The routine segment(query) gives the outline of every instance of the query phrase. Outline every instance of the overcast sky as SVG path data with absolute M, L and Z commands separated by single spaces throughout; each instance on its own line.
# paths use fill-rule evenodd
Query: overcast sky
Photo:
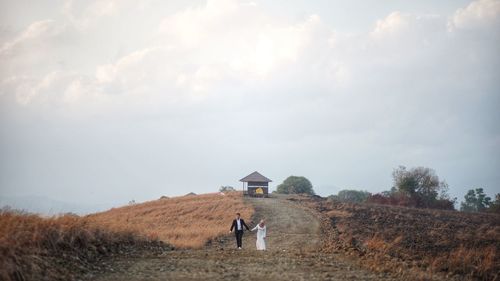
M 193 192 L 200 193 L 216 191 L 220 185 L 240 186 L 239 179 L 256 170 L 273 180 L 273 188 L 290 175 L 304 176 L 311 180 L 317 193 L 328 196 L 348 187 L 378 192 L 391 188 L 391 171 L 400 165 L 431 167 L 450 185 L 451 194 L 461 199 L 468 189 L 482 186 L 491 197 L 500 190 L 500 4 L 498 0 L 354 1 L 236 1 L 228 0 L 206 1 L 40 1 L 0 0 L 0 196 L 40 195 L 69 202 L 91 203 L 139 201 Z

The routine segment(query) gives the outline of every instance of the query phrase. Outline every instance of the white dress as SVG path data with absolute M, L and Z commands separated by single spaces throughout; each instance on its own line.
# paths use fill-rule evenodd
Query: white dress
M 257 230 L 257 235 L 256 246 L 257 250 L 266 250 L 266 246 L 264 238 L 266 237 L 266 228 L 265 224 L 262 228 L 259 224 L 252 229 L 252 231 Z

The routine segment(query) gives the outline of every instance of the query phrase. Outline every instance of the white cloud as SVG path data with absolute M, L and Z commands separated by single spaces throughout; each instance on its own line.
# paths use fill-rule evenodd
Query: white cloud
M 261 14 L 252 5 L 249 11 L 248 6 L 234 1 L 209 1 L 206 6 L 189 9 L 163 19 L 160 25 L 159 33 L 153 35 L 153 46 L 140 49 L 125 55 L 113 62 L 96 66 L 95 81 L 109 91 L 118 92 L 122 95 L 129 93 L 140 93 L 144 95 L 176 95 L 181 98 L 200 98 L 199 93 L 208 93 L 215 94 L 216 90 L 221 84 L 231 80 L 243 82 L 270 78 L 271 73 L 297 62 L 301 54 L 311 46 L 315 45 L 315 40 L 328 41 L 319 36 L 328 36 L 330 31 L 326 29 L 317 15 L 312 15 L 300 22 L 286 25 L 274 23 L 272 19 L 263 17 L 258 22 L 253 21 Z M 335 77 L 345 77 L 345 73 L 338 72 Z M 318 35 L 318 31 L 324 29 L 324 32 Z
M 62 12 L 71 23 L 73 25 L 80 30 L 84 30 L 89 28 L 92 26 L 97 24 L 99 19 L 109 17 L 114 15 L 119 11 L 120 2 L 113 0 L 96 0 L 88 2 L 81 3 L 76 2 L 72 0 L 67 0 L 62 8 Z M 83 3 L 84 5 L 82 8 Z
M 380 70 L 397 69 L 406 65 L 418 66 L 429 62 L 421 57 L 438 57 L 442 55 L 438 50 L 451 43 L 446 31 L 446 18 L 435 14 L 413 14 L 396 11 L 377 21 L 370 33 L 352 35 L 335 32 L 332 27 L 326 25 L 318 15 L 313 14 L 295 22 L 279 21 L 264 12 L 260 6 L 231 0 L 216 0 L 197 7 L 192 7 L 164 17 L 159 23 L 157 30 L 150 30 L 148 43 L 111 61 L 87 60 L 87 71 L 76 68 L 65 70 L 54 64 L 59 48 L 58 43 L 64 44 L 63 32 L 75 32 L 81 37 L 88 33 L 69 27 L 68 23 L 51 20 L 35 22 L 29 26 L 19 36 L 3 45 L 2 50 L 17 49 L 18 44 L 27 47 L 21 54 L 36 54 L 34 41 L 43 42 L 50 38 L 59 37 L 48 45 L 47 56 L 39 57 L 38 67 L 46 66 L 47 70 L 31 74 L 29 59 L 22 64 L 15 61 L 8 62 L 9 66 L 2 69 L 4 77 L 30 77 L 25 79 L 12 78 L 9 83 L 26 83 L 21 81 L 33 81 L 23 86 L 16 87 L 19 98 L 24 104 L 34 101 L 41 91 L 39 87 L 50 73 L 72 73 L 57 83 L 68 83 L 62 87 L 72 94 L 47 94 L 45 101 L 51 97 L 53 102 L 68 100 L 65 96 L 71 96 L 71 101 L 77 101 L 79 97 L 106 95 L 119 99 L 127 95 L 137 96 L 138 102 L 145 96 L 158 97 L 165 95 L 178 99 L 197 97 L 202 93 L 204 98 L 222 94 L 222 89 L 233 83 L 245 85 L 267 81 L 279 85 L 281 76 L 285 84 L 315 85 L 331 91 L 346 90 L 360 79 L 366 79 L 370 72 L 377 74 Z M 93 25 L 99 22 L 99 18 L 115 15 L 126 8 L 113 1 L 97 1 L 85 6 L 76 6 L 71 0 L 65 6 L 66 14 L 78 8 L 83 12 L 76 24 L 72 15 L 69 20 L 77 27 L 83 21 Z M 463 22 L 467 19 L 478 17 L 491 20 L 496 18 L 496 2 L 480 0 L 455 13 L 453 22 Z M 64 46 L 70 50 L 64 60 L 83 59 L 88 47 Z M 73 94 L 83 88 L 92 88 L 93 95 Z M 102 42 L 94 42 L 98 47 Z M 146 5 L 145 9 L 155 7 Z M 89 86 L 82 88 L 81 83 Z M 67 77 L 74 77 L 74 81 Z
M 38 79 L 29 76 L 13 77 L 8 81 L 13 83 L 16 99 L 20 104 L 25 105 L 33 103 L 40 104 L 46 103 L 53 104 L 54 99 L 64 103 L 63 94 L 67 85 L 73 81 L 75 74 L 56 72 L 51 72 Z
M 410 24 L 411 16 L 408 14 L 404 14 L 398 11 L 390 13 L 386 18 L 377 21 L 374 29 L 371 33 L 373 37 L 382 37 L 407 31 L 407 29 Z
M 60 97 L 65 104 L 70 105 L 72 109 L 77 108 L 79 105 L 82 106 L 84 102 L 94 104 L 97 102 L 104 103 L 108 102 L 107 95 L 102 94 L 102 88 L 96 85 L 93 80 L 88 78 L 79 76 L 75 76 L 65 84 L 65 88 L 61 97 Z
M 2 44 L 0 51 L 0 56 L 4 57 L 9 56 L 16 56 L 16 50 L 26 48 L 39 48 L 41 43 L 42 45 L 45 39 L 46 40 L 54 37 L 61 33 L 64 29 L 63 27 L 57 26 L 55 21 L 50 19 L 38 21 L 32 23 L 22 32 L 18 36 L 13 39 Z
M 458 9 L 455 13 L 450 19 L 449 24 L 449 29 L 463 29 L 467 30 L 469 29 L 486 28 L 484 27 L 490 28 L 492 27 L 498 30 L 500 23 L 500 1 L 496 0 L 476 0 L 471 2 L 467 7 Z
M 206 7 L 192 8 L 164 19 L 160 26 L 161 35 L 167 39 L 167 44 L 194 53 L 198 61 L 204 64 L 217 64 L 231 71 L 240 72 L 244 75 L 265 75 L 274 69 L 278 64 L 295 61 L 310 33 L 320 21 L 319 16 L 313 15 L 304 21 L 297 24 L 290 24 L 284 25 L 274 22 L 272 18 L 267 17 L 253 5 L 249 6 L 244 3 L 240 3 L 236 1 L 208 1 Z
M 225 0 L 188 7 L 181 1 L 171 10 L 164 7 L 172 1 L 144 2 L 140 4 L 125 1 L 68 2 L 63 15 L 54 15 L 52 20 L 32 21 L 19 34 L 0 44 L 2 57 L 0 91 L 1 111 L 5 116 L 23 116 L 32 111 L 41 115 L 40 129 L 49 144 L 57 136 L 58 124 L 77 116 L 85 121 L 67 126 L 66 144 L 75 152 L 82 146 L 87 149 L 82 157 L 92 169 L 93 153 L 103 155 L 113 150 L 124 166 L 130 165 L 141 175 L 135 180 L 115 170 L 100 176 L 113 178 L 117 185 L 144 185 L 143 178 L 159 183 L 166 169 L 182 175 L 184 165 L 205 172 L 224 162 L 233 168 L 266 165 L 272 169 L 276 158 L 287 167 L 274 167 L 277 172 L 294 170 L 316 174 L 326 183 L 337 169 L 343 169 L 357 179 L 357 169 L 368 171 L 375 165 L 389 174 L 393 164 L 446 165 L 439 157 L 453 162 L 464 155 L 482 162 L 475 149 L 480 146 L 485 156 L 497 142 L 483 147 L 481 139 L 499 132 L 493 121 L 499 114 L 491 109 L 498 100 L 497 76 L 500 66 L 497 52 L 498 30 L 497 1 L 476 1 L 450 15 L 422 14 L 404 10 L 381 15 L 372 12 L 369 16 L 381 19 L 355 33 L 343 33 L 330 24 L 328 11 L 284 17 L 269 12 L 264 4 Z M 342 172 L 336 172 L 340 185 L 349 180 Z M 77 135 L 87 129 L 85 144 Z M 3 125 L 9 128 L 11 119 L 0 118 Z M 98 144 L 86 148 L 88 138 Z M 473 35 L 463 31 L 473 25 Z M 32 163 L 31 154 L 26 154 L 26 163 Z M 297 164 L 296 152 L 304 160 Z M 103 139 L 109 139 L 110 145 L 102 144 Z M 65 153 L 60 162 L 66 164 Z
M 149 43 L 110 62 L 102 63 L 89 61 L 89 68 L 92 72 L 83 73 L 78 69 L 71 70 L 76 80 L 67 82 L 65 88 L 76 89 L 81 77 L 85 77 L 86 84 L 98 95 L 111 95 L 118 99 L 126 95 L 132 95 L 157 97 L 167 95 L 178 99 L 196 97 L 203 91 L 205 97 L 222 94 L 220 89 L 229 83 L 243 84 L 261 81 L 273 81 L 274 77 L 286 75 L 287 79 L 300 76 L 303 83 L 324 87 L 331 90 L 348 89 L 356 79 L 363 79 L 371 71 L 377 71 L 382 68 L 421 64 L 420 57 L 429 56 L 440 56 L 434 51 L 450 43 L 447 38 L 445 17 L 433 14 L 418 15 L 396 11 L 377 21 L 369 34 L 348 35 L 335 32 L 317 15 L 310 15 L 297 22 L 280 22 L 266 14 L 256 5 L 229 0 L 216 0 L 169 15 L 161 20 L 158 30 L 151 30 Z M 49 37 L 61 36 L 61 26 L 65 26 L 65 32 L 69 30 L 67 23 L 48 20 L 32 24 L 14 40 L 4 44 L 3 49 L 10 49 L 26 40 L 37 40 L 42 42 Z M 125 9 L 113 1 L 97 1 L 81 8 L 83 20 L 94 24 L 102 17 L 107 17 Z M 480 14 L 488 2 L 481 0 L 457 11 L 454 18 L 464 18 L 466 13 Z M 32 102 L 39 91 L 36 85 L 20 91 L 23 103 Z M 44 80 L 47 73 L 40 75 L 31 75 L 30 80 Z M 21 65 L 18 72 L 8 73 L 4 76 L 19 77 L 23 70 Z M 69 1 L 65 10 L 75 9 L 73 2 Z M 71 53 L 84 53 L 85 49 L 74 49 Z M 86 95 L 70 95 L 73 101 Z M 53 73 L 62 71 L 56 67 L 47 71 Z M 27 48 L 24 53 L 34 53 L 27 43 Z M 66 95 L 62 95 L 49 95 L 56 100 Z M 72 31 L 85 35 L 76 28 Z M 65 42 L 62 38 L 57 42 Z
M 241 17 L 245 17 L 246 9 L 242 9 L 241 5 L 237 1 L 225 0 L 208 0 L 205 6 L 194 8 L 189 8 L 183 11 L 167 17 L 163 19 L 159 27 L 159 31 L 170 36 L 174 36 L 175 41 L 187 47 L 197 47 L 203 41 L 211 38 L 212 34 L 211 31 L 215 29 L 224 32 L 223 30 L 230 30 L 240 23 Z M 238 21 L 229 25 L 227 19 L 234 19 Z
M 438 39 L 440 39 L 435 37 L 442 37 L 445 31 L 444 18 L 435 14 L 426 14 L 418 15 L 396 11 L 391 13 L 386 17 L 377 21 L 374 28 L 370 34 L 370 39 L 377 43 L 388 44 L 395 44 L 400 47 L 409 47 L 409 45 L 416 45 L 416 47 L 420 47 Z
M 136 80 L 140 83 L 144 83 L 144 80 L 148 74 L 153 74 L 151 73 L 145 73 L 145 60 L 147 56 L 154 56 L 156 51 L 160 50 L 161 48 L 148 47 L 142 50 L 136 51 L 129 54 L 119 59 L 116 63 L 97 66 L 96 73 L 96 77 L 98 82 L 103 83 L 111 83 L 117 80 L 119 80 L 124 83 L 129 82 L 133 82 L 130 80 Z

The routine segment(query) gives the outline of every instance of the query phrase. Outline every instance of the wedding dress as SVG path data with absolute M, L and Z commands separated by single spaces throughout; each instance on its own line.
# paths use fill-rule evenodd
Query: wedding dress
M 257 230 L 257 237 L 256 244 L 257 250 L 266 250 L 265 240 L 264 239 L 266 236 L 266 226 L 261 227 L 260 224 L 251 229 L 253 230 L 251 231 Z

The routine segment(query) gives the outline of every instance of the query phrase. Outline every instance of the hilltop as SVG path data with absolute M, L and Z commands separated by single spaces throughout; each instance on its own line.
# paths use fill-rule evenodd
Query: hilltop
M 77 278 L 85 280 L 204 280 L 208 279 L 229 280 L 248 279 L 250 275 L 262 279 L 285 280 L 495 280 L 499 279 L 500 216 L 493 214 L 473 214 L 451 211 L 407 208 L 364 203 L 360 204 L 346 203 L 316 196 L 287 195 L 283 196 L 273 195 L 269 198 L 249 198 L 236 192 L 225 194 L 218 193 L 167 198 L 125 206 L 82 217 L 72 216 L 44 218 L 34 215 L 3 211 L 0 221 L 1 278 L 8 280 L 71 280 Z M 262 218 L 268 219 L 267 252 L 256 252 L 254 232 L 244 234 L 244 250 L 235 250 L 234 237 L 227 232 L 235 212 L 240 212 L 251 228 Z
M 250 227 L 254 226 L 256 222 L 263 218 L 267 219 L 268 231 L 266 241 L 268 250 L 264 252 L 255 250 L 255 233 L 245 232 L 243 242 L 243 250 L 235 250 L 235 243 L 233 235 L 224 235 L 214 240 L 208 245 L 200 249 L 180 249 L 159 255 L 146 253 L 142 256 L 130 257 L 117 257 L 107 264 L 106 271 L 87 276 L 87 280 L 107 281 L 122 280 L 223 280 L 229 281 L 254 279 L 263 280 L 366 280 L 398 280 L 392 275 L 385 273 L 378 273 L 365 269 L 340 255 L 322 252 L 322 232 L 320 221 L 312 211 L 282 197 L 273 196 L 272 198 L 244 198 L 245 202 L 249 203 L 256 209 L 253 218 L 246 218 Z
M 157 239 L 168 243 L 176 247 L 185 248 L 200 248 L 210 240 L 227 233 L 229 223 L 234 217 L 236 212 L 240 212 L 245 217 L 251 217 L 254 211 L 252 205 L 244 203 L 240 192 L 230 192 L 226 193 L 215 193 L 199 195 L 191 194 L 184 196 L 161 199 L 122 207 L 86 216 L 87 220 L 107 229 L 124 230 L 131 230 L 153 239 Z

